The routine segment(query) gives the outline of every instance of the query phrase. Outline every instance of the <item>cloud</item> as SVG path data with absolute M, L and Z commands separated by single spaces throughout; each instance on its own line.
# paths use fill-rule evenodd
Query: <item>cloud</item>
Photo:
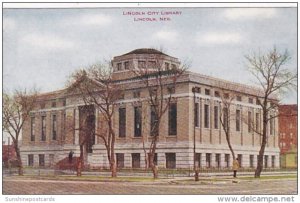
M 242 39 L 242 37 L 239 33 L 233 32 L 209 32 L 207 33 L 198 33 L 198 35 L 196 37 L 196 41 L 200 44 L 212 44 L 216 45 L 221 44 L 235 44 L 239 43 Z
M 177 32 L 173 31 L 169 31 L 163 30 L 162 31 L 158 31 L 158 32 L 154 34 L 154 38 L 161 40 L 170 41 L 175 41 L 177 37 L 178 33 L 177 35 Z
M 112 19 L 109 15 L 99 14 L 82 14 L 84 15 L 80 15 L 77 17 L 67 18 L 67 19 L 63 21 L 63 24 L 71 25 L 88 26 L 103 26 L 108 25 L 112 23 Z
M 15 20 L 14 20 L 10 18 L 5 18 L 4 16 L 3 21 L 3 30 L 6 31 L 14 30 L 16 28 L 16 24 Z
M 223 14 L 224 17 L 229 20 L 243 20 L 254 19 L 271 18 L 275 16 L 276 14 L 276 9 L 274 8 L 229 8 L 231 9 L 226 9 Z
M 38 48 L 47 49 L 51 50 L 54 49 L 69 49 L 74 47 L 74 43 L 70 41 L 55 35 L 47 34 L 41 34 L 33 33 L 35 34 L 31 34 L 25 35 L 22 39 L 22 41 L 28 45 L 31 46 Z

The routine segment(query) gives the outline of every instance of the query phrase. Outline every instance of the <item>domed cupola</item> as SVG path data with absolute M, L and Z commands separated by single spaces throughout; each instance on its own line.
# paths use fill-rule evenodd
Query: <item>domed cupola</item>
M 147 69 L 150 71 L 165 70 L 171 69 L 180 65 L 179 59 L 170 56 L 162 52 L 155 49 L 147 48 L 142 48 L 140 49 L 136 49 L 132 51 L 125 54 L 119 56 L 115 56 L 112 61 L 113 71 L 113 79 L 117 80 L 121 80 L 130 78 L 136 76 L 133 70 L 143 69 Z

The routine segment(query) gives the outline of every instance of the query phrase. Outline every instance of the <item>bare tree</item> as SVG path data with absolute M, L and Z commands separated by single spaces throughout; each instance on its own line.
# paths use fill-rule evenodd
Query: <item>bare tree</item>
M 232 106 L 234 105 L 233 102 L 236 97 L 236 94 L 232 93 L 229 93 L 222 90 L 220 95 L 221 101 L 221 106 L 220 104 L 221 109 L 220 111 L 219 118 L 221 125 L 226 137 L 227 144 L 231 152 L 234 161 L 235 157 L 235 153 L 231 143 L 231 126 L 230 124 L 232 120 L 237 119 L 241 119 L 239 118 L 235 118 L 234 114 L 231 113 Z
M 117 176 L 115 156 L 115 150 L 114 150 L 116 135 L 115 130 L 113 126 L 113 116 L 120 97 L 123 93 L 121 86 L 116 84 L 112 79 L 112 69 L 111 65 L 98 64 L 90 66 L 87 70 L 80 70 L 75 72 L 71 77 L 71 81 L 69 87 L 69 91 L 76 93 L 81 97 L 84 102 L 86 106 L 93 106 L 95 109 L 95 111 L 100 111 L 105 122 L 106 126 L 106 130 L 103 128 L 101 132 L 95 131 L 93 132 L 94 136 L 97 136 L 101 138 L 105 146 L 107 153 L 108 160 L 110 165 L 111 173 L 112 178 Z M 83 143 L 84 143 L 86 139 L 82 139 Z
M 21 158 L 19 142 L 22 128 L 24 124 L 30 117 L 30 112 L 34 109 L 35 103 L 37 99 L 37 92 L 34 90 L 29 92 L 25 90 L 15 90 L 13 95 L 4 92 L 3 95 L 3 113 L 2 111 L 3 117 L 3 130 L 9 134 L 13 141 L 13 145 L 16 152 L 18 163 L 18 174 L 23 176 L 23 168 Z
M 159 138 L 161 121 L 163 116 L 169 108 L 175 98 L 172 97 L 175 91 L 178 78 L 186 71 L 188 66 L 186 64 L 178 66 L 174 66 L 169 69 L 164 66 L 163 56 L 157 55 L 151 59 L 151 64 L 146 64 L 137 68 L 138 69 L 133 69 L 134 74 L 141 80 L 145 88 L 149 95 L 148 99 L 148 103 L 151 108 L 150 129 L 150 145 L 148 151 L 148 165 L 151 169 L 153 174 L 153 178 L 158 178 L 158 169 L 154 162 L 155 154 L 157 146 L 158 138 Z M 143 144 L 145 147 L 144 141 L 148 139 L 144 133 L 143 138 Z
M 265 149 L 267 142 L 267 130 L 268 124 L 272 122 L 274 118 L 278 116 L 276 112 L 278 102 L 276 98 L 276 94 L 282 93 L 287 90 L 291 87 L 296 86 L 297 74 L 284 67 L 291 58 L 287 50 L 282 53 L 278 52 L 276 48 L 274 48 L 267 53 L 263 54 L 259 53 L 255 53 L 251 55 L 247 55 L 246 58 L 248 62 L 248 69 L 256 79 L 258 83 L 262 90 L 261 94 L 261 98 L 259 98 L 258 103 L 262 109 L 262 131 L 256 131 L 257 134 L 261 136 L 262 140 L 261 143 L 261 147 L 259 151 L 257 166 L 255 172 L 255 178 L 259 178 L 261 174 L 263 167 L 263 160 Z

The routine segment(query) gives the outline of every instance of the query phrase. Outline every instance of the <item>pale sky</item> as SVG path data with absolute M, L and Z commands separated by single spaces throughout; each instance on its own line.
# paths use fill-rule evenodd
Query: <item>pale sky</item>
M 199 73 L 245 84 L 252 84 L 255 80 L 246 69 L 245 55 L 253 52 L 270 50 L 275 46 L 280 50 L 288 49 L 292 58 L 286 67 L 297 70 L 297 8 L 100 8 L 72 9 L 22 9 L 3 9 L 3 87 L 8 90 L 20 87 L 30 88 L 35 86 L 43 92 L 52 91 L 64 88 L 69 75 L 78 68 L 87 66 L 101 61 L 110 59 L 114 56 L 123 54 L 138 48 L 163 48 L 166 54 L 176 57 L 183 61 L 187 59 L 192 62 L 190 70 Z M 142 22 L 134 21 L 134 17 L 154 17 L 158 18 L 162 16 L 135 16 L 123 15 L 123 12 L 155 12 L 178 11 L 182 14 L 169 16 L 172 21 Z M 282 103 L 297 103 L 296 92 L 291 92 L 283 98 Z

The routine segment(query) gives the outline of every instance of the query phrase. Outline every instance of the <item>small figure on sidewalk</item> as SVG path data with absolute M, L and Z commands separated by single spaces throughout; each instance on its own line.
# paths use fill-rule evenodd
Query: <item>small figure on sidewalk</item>
M 75 153 L 71 150 L 69 153 L 69 163 L 72 163 L 73 159 L 73 154 Z
M 239 165 L 238 158 L 236 158 L 233 162 L 233 167 L 232 167 L 234 174 L 233 172 L 233 177 L 236 178 L 237 176 L 237 170 L 238 170 L 240 166 Z

